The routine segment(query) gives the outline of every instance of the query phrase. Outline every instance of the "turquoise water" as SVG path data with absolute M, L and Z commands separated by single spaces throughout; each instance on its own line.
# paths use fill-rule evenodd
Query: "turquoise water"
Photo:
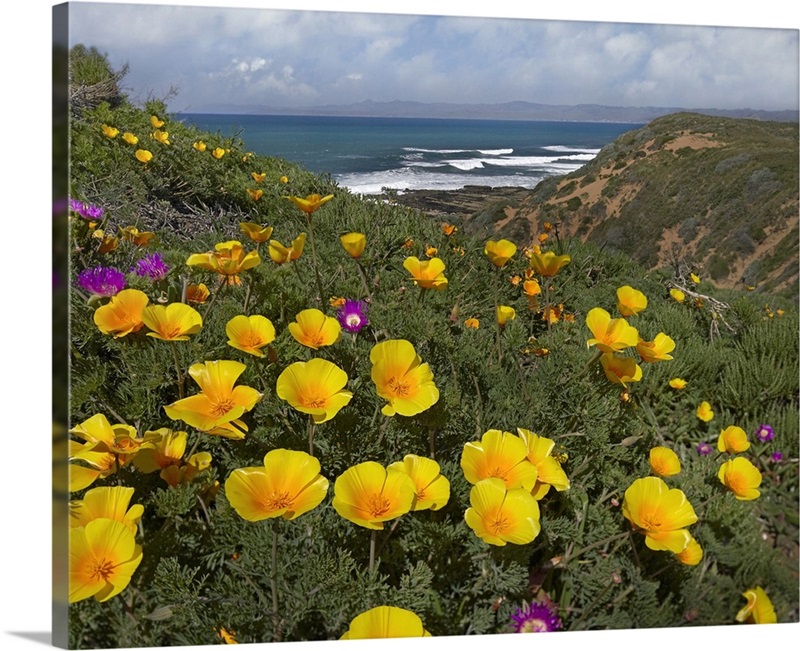
M 316 173 L 329 173 L 338 183 L 354 192 L 368 194 L 379 193 L 382 188 L 451 190 L 470 185 L 533 187 L 545 177 L 571 172 L 593 159 L 600 149 L 623 133 L 642 126 L 638 124 L 441 119 L 197 114 L 180 114 L 179 119 L 205 130 L 228 136 L 236 135 L 244 141 L 246 148 L 260 155 L 279 157 L 296 162 Z

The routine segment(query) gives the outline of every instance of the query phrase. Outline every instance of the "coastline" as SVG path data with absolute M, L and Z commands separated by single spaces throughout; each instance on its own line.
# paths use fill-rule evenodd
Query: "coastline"
M 385 199 L 390 199 L 397 204 L 413 208 L 434 217 L 443 217 L 451 216 L 466 217 L 476 214 L 500 201 L 516 203 L 521 201 L 532 193 L 533 189 L 516 186 L 497 186 L 467 185 L 460 189 L 454 190 L 409 190 L 399 191 L 390 197 L 386 194 L 379 195 Z

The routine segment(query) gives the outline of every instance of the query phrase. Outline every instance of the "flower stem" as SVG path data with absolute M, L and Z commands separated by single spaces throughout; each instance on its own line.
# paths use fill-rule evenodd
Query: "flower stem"
M 206 321 L 212 307 L 216 301 L 217 297 L 220 293 L 223 286 L 226 282 L 226 277 L 223 275 L 221 280 L 218 284 L 213 296 L 206 309 L 203 315 L 203 321 Z
M 171 341 L 171 346 L 177 374 L 177 382 L 179 397 L 181 399 L 185 398 L 184 389 L 184 377 L 182 371 L 177 349 L 177 344 L 175 341 Z
M 369 290 L 364 270 L 359 259 L 355 260 L 364 291 L 367 299 L 372 300 L 371 294 Z
M 497 356 L 498 362 L 501 366 L 502 364 L 501 327 L 498 318 L 498 279 L 500 271 L 499 268 L 494 276 L 493 294 L 495 318 L 496 340 Z
M 313 456 L 314 452 L 314 439 L 316 427 L 316 423 L 313 421 L 313 417 L 309 416 L 308 435 L 309 455 Z
M 277 580 L 278 576 L 278 550 L 279 528 L 279 518 L 274 518 L 272 524 L 272 543 L 271 566 L 271 586 L 273 610 L 274 641 L 281 641 L 282 635 L 281 619 L 279 613 L 279 600 Z
M 371 575 L 374 571 L 376 552 L 376 546 L 377 530 L 372 530 L 370 539 L 369 562 L 369 571 Z
M 312 259 L 318 292 L 319 294 L 319 300 L 322 301 L 324 296 L 321 278 L 319 272 L 315 248 L 313 229 L 310 215 L 308 215 L 307 219 L 309 235 L 309 242 L 311 247 Z
M 248 280 L 248 284 L 247 288 L 244 302 L 243 307 L 243 314 L 248 316 L 248 306 L 251 294 L 252 288 L 254 281 L 251 275 Z

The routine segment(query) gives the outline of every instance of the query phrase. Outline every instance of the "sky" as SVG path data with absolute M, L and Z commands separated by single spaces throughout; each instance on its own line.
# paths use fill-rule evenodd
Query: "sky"
M 51 203 L 50 179 L 51 0 L 28 0 L 15 4 L 0 43 L 0 64 L 6 93 L 0 107 L 4 199 L 6 208 L 6 280 L 2 296 L 9 318 L 0 319 L 0 338 L 7 343 L 3 353 L 4 370 L 15 386 L 4 395 L 5 415 L 6 442 L 0 461 L 0 474 L 7 489 L 3 506 L 5 522 L 13 523 L 11 534 L 0 537 L 0 640 L 4 651 L 42 650 L 50 630 L 50 512 L 51 490 L 47 469 L 51 458 L 51 420 L 47 406 L 51 390 L 49 377 L 51 328 L 50 297 L 52 278 L 49 264 Z M 665 2 L 574 0 L 544 4 L 511 0 L 381 0 L 381 10 L 401 15 L 426 14 L 683 24 L 744 26 L 794 29 L 794 49 L 767 56 L 796 71 L 784 82 L 771 82 L 788 88 L 787 95 L 797 108 L 797 49 L 798 9 L 787 9 L 786 0 L 765 0 L 726 4 L 720 18 L 716 3 L 681 0 Z M 536 639 L 538 651 L 573 651 L 591 645 L 673 651 L 678 648 L 699 648 L 702 644 L 740 648 L 770 647 L 790 648 L 788 642 L 797 637 L 798 624 L 774 626 L 737 626 L 559 634 Z M 365 12 L 374 4 L 363 0 L 193 0 L 195 5 L 270 7 L 316 10 L 331 9 Z M 344 651 L 359 643 L 308 643 L 282 643 L 280 651 Z M 318 43 L 327 40 L 328 25 L 315 21 L 300 40 L 305 52 L 319 51 Z M 202 58 L 194 49 L 163 55 L 159 65 L 170 70 L 173 60 Z M 523 651 L 531 647 L 527 637 L 503 636 L 503 647 L 509 651 Z M 458 638 L 457 646 L 465 651 L 484 651 L 486 644 L 480 637 Z M 171 33 L 176 40 L 188 29 L 177 23 L 164 30 L 150 21 L 148 30 Z M 403 639 L 382 642 L 380 651 L 401 651 L 407 647 Z M 433 651 L 449 648 L 438 640 L 429 638 L 414 642 Z M 192 41 L 215 41 L 215 25 L 193 37 Z M 124 43 L 129 29 L 123 24 L 110 44 Z M 232 57 L 259 56 L 259 52 L 236 52 Z M 157 45 L 140 43 L 132 49 L 149 50 Z M 741 87 L 761 83 L 742 78 Z M 253 649 L 273 648 L 265 644 L 249 646 Z M 758 92 L 754 92 L 753 108 L 757 108 Z M 190 91 L 185 85 L 178 98 Z M 153 4 L 151 0 L 139 0 L 139 4 Z M 468 79 L 465 87 L 477 85 Z M 596 65 L 593 74 L 603 73 Z
M 696 108 L 785 110 L 798 108 L 798 29 L 789 29 L 583 21 L 578 11 L 571 20 L 541 20 L 514 18 L 362 13 L 350 11 L 299 11 L 278 9 L 94 3 L 70 3 L 70 42 L 97 47 L 117 70 L 127 62 L 131 68 L 124 82 L 132 99 L 164 98 L 172 85 L 179 93 L 167 103 L 170 111 L 202 112 L 220 103 L 270 107 L 294 107 L 345 104 L 364 100 L 475 103 L 524 101 L 547 104 L 591 104 Z

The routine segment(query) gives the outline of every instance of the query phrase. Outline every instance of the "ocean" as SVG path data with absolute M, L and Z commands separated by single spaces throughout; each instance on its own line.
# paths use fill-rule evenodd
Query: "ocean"
M 594 158 L 601 148 L 625 132 L 642 126 L 628 123 L 515 121 L 463 119 L 385 118 L 201 114 L 182 113 L 178 118 L 201 129 L 227 137 L 238 136 L 249 150 L 261 155 L 283 158 L 297 163 L 317 174 L 327 173 L 341 186 L 359 194 L 378 194 L 385 188 L 399 190 L 456 190 L 468 185 L 533 187 L 548 176 L 565 174 L 577 169 Z

